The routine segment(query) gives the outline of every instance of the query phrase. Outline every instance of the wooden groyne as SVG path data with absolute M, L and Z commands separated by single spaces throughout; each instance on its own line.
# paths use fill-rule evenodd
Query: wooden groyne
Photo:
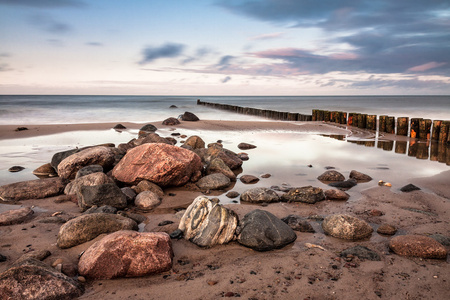
M 441 143 L 446 143 L 450 144 L 450 121 L 440 120 L 435 120 L 419 118 L 398 117 L 397 119 L 392 116 L 383 115 L 379 116 L 359 113 L 349 113 L 338 111 L 332 111 L 313 109 L 312 112 L 312 121 L 320 121 L 331 122 L 371 130 L 377 131 L 381 133 L 386 133 L 407 136 L 420 139 L 437 141 Z
M 311 121 L 313 116 L 298 113 L 284 112 L 254 108 L 237 106 L 235 105 L 206 102 L 197 99 L 197 105 L 202 105 L 210 107 L 217 109 L 226 110 L 232 112 L 241 114 L 257 116 L 275 120 L 290 121 Z

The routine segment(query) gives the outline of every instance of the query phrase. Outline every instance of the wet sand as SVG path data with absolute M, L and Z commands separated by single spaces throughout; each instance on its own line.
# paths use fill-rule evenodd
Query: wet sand
M 449 260 L 437 260 L 401 257 L 389 251 L 388 242 L 393 237 L 377 234 L 376 229 L 382 224 L 391 224 L 399 228 L 396 235 L 411 234 L 442 234 L 450 237 L 450 170 L 440 163 L 437 175 L 416 178 L 411 174 L 398 175 L 401 170 L 369 168 L 378 165 L 369 161 L 372 156 L 364 157 L 363 148 L 352 153 L 338 153 L 330 160 L 321 161 L 319 156 L 307 156 L 295 165 L 297 175 L 293 177 L 289 166 L 296 162 L 282 163 L 285 153 L 270 153 L 274 148 L 267 146 L 274 144 L 288 145 L 297 139 L 304 143 L 312 138 L 325 145 L 325 151 L 336 151 L 337 143 L 320 135 L 349 135 L 348 129 L 321 123 L 202 121 L 164 127 L 154 122 L 163 135 L 174 131 L 208 137 L 207 143 L 224 138 L 224 147 L 233 149 L 238 142 L 257 142 L 257 149 L 248 150 L 250 160 L 244 163 L 244 173 L 250 172 L 256 176 L 266 172 L 274 175 L 268 179 L 261 179 L 256 186 L 237 183 L 229 189 L 241 191 L 245 188 L 287 183 L 292 186 L 312 185 L 327 188 L 324 184 L 315 179 L 316 175 L 322 173 L 325 165 L 332 164 L 347 177 L 352 166 L 359 166 L 358 170 L 373 176 L 374 180 L 357 186 L 348 191 L 351 196 L 348 201 L 323 201 L 313 205 L 293 203 L 275 203 L 264 206 L 226 202 L 222 191 L 206 195 L 210 197 L 217 196 L 242 219 L 245 214 L 255 209 L 264 209 L 281 218 L 291 214 L 309 217 L 318 215 L 324 217 L 336 213 L 347 213 L 367 221 L 375 230 L 370 239 L 359 241 L 345 241 L 324 235 L 319 221 L 309 220 L 316 233 L 297 233 L 297 240 L 284 248 L 267 252 L 257 252 L 239 245 L 236 241 L 209 249 L 203 249 L 183 239 L 172 241 L 175 255 L 172 271 L 141 278 L 87 281 L 85 294 L 79 299 L 214 299 L 230 296 L 248 299 L 443 299 L 448 296 L 450 272 Z M 22 206 L 34 206 L 34 217 L 23 224 L 0 227 L 0 253 L 9 259 L 0 264 L 1 273 L 23 254 L 33 250 L 49 249 L 52 255 L 43 261 L 50 264 L 60 257 L 66 266 L 77 265 L 78 254 L 103 237 L 69 249 L 59 249 L 56 245 L 56 237 L 61 224 L 41 223 L 42 219 L 58 212 L 64 220 L 80 215 L 77 205 L 71 201 L 60 202 L 58 198 L 20 201 L 13 206 L 0 203 L 0 211 Z M 161 206 L 145 215 L 147 220 L 141 230 L 171 232 L 177 228 L 179 219 L 174 212 L 187 205 L 202 192 L 180 188 L 167 188 Z M 18 126 L 0 126 L 0 142 L 81 130 L 108 130 L 116 124 L 80 124 L 76 125 L 28 125 L 26 131 L 14 131 Z M 340 251 L 358 245 L 366 246 L 381 255 L 381 261 L 362 261 L 357 258 L 348 261 L 339 257 Z M 412 182 L 423 190 L 406 193 L 398 191 L 405 182 Z M 256 168 L 268 157 L 273 157 L 274 165 L 265 165 L 266 170 Z M 143 124 L 123 124 L 134 134 Z M 378 179 L 389 180 L 393 187 L 377 186 Z M 319 245 L 326 250 L 306 247 L 306 243 Z M 174 221 L 171 225 L 157 226 L 164 220 Z M 383 212 L 379 217 L 370 212 L 374 209 Z M 295 149 L 301 144 L 292 144 Z M 310 162 L 314 168 L 307 167 Z

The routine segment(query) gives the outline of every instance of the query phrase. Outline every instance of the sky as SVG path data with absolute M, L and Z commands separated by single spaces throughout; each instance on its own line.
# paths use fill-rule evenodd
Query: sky
M 205 0 L 0 0 L 0 94 L 155 95 L 443 95 L 450 95 L 450 0 Z

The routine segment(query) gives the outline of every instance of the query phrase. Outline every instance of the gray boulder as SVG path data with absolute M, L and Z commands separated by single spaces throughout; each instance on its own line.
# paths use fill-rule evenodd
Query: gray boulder
M 372 235 L 373 229 L 369 224 L 364 221 L 352 216 L 348 215 L 339 214 L 337 215 L 332 215 L 325 218 L 322 224 L 322 227 L 325 233 L 334 237 L 349 240 L 357 240 L 366 238 Z
M 274 191 L 270 189 L 266 188 L 259 187 L 251 189 L 250 189 L 241 194 L 240 199 L 242 201 L 250 202 L 255 203 L 264 203 L 279 202 L 280 198 L 278 194 Z
M 83 211 L 94 205 L 98 206 L 107 205 L 120 209 L 126 208 L 127 204 L 127 199 L 125 195 L 117 185 L 113 183 L 109 183 L 105 184 L 98 185 L 92 186 L 82 186 L 77 194 L 79 208 Z
M 80 169 L 76 174 L 75 179 L 82 177 L 86 175 L 93 174 L 91 173 L 103 172 L 103 167 L 100 165 L 90 165 Z
M 59 231 L 57 239 L 57 246 L 61 248 L 69 248 L 89 241 L 104 233 L 109 233 L 121 230 L 139 230 L 136 222 L 128 218 L 119 215 L 100 213 L 94 213 L 92 214 L 82 215 L 71 220 L 62 225 Z
M 293 202 L 299 202 L 311 204 L 321 201 L 325 199 L 325 195 L 322 189 L 317 187 L 307 186 L 305 187 L 295 188 L 291 189 L 281 197 L 282 201 Z
M 230 180 L 234 181 L 236 180 L 236 176 L 232 170 L 226 165 L 222 159 L 218 158 L 214 158 L 208 165 L 206 169 L 206 173 L 209 174 L 217 173 L 221 173 L 230 178 Z
M 90 174 L 78 178 L 68 183 L 64 190 L 64 194 L 68 195 L 77 194 L 77 192 L 80 192 L 82 186 L 92 186 L 104 184 L 109 183 L 114 183 L 114 181 L 104 173 L 102 172 L 98 172 Z
M 231 184 L 231 180 L 228 177 L 221 173 L 215 173 L 206 176 L 197 181 L 196 184 L 200 189 L 205 190 L 216 190 L 223 189 L 227 187 Z
M 216 202 L 209 199 L 203 196 L 198 196 L 186 210 L 179 223 L 179 228 L 184 234 L 185 239 L 190 241 L 199 246 L 204 247 L 211 247 L 218 244 L 223 244 L 227 243 L 233 239 L 238 223 L 238 217 L 233 211 L 224 207 Z
M 297 237 L 295 233 L 288 225 L 272 214 L 266 211 L 260 210 L 255 210 L 245 215 L 236 232 L 237 234 L 237 240 L 240 244 L 258 251 L 266 251 L 283 247 L 295 241 Z

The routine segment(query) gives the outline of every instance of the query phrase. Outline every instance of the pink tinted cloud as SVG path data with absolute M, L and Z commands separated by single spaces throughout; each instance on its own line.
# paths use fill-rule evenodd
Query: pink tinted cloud
M 421 72 L 429 70 L 435 68 L 440 67 L 446 64 L 446 62 L 440 62 L 442 63 L 434 62 L 435 61 L 431 62 L 416 66 L 408 69 L 408 71 L 412 71 Z
M 262 58 L 284 57 L 306 57 L 311 56 L 313 55 L 304 50 L 299 49 L 295 48 L 281 48 L 277 49 L 273 49 L 264 51 L 261 51 L 253 53 L 254 56 Z

